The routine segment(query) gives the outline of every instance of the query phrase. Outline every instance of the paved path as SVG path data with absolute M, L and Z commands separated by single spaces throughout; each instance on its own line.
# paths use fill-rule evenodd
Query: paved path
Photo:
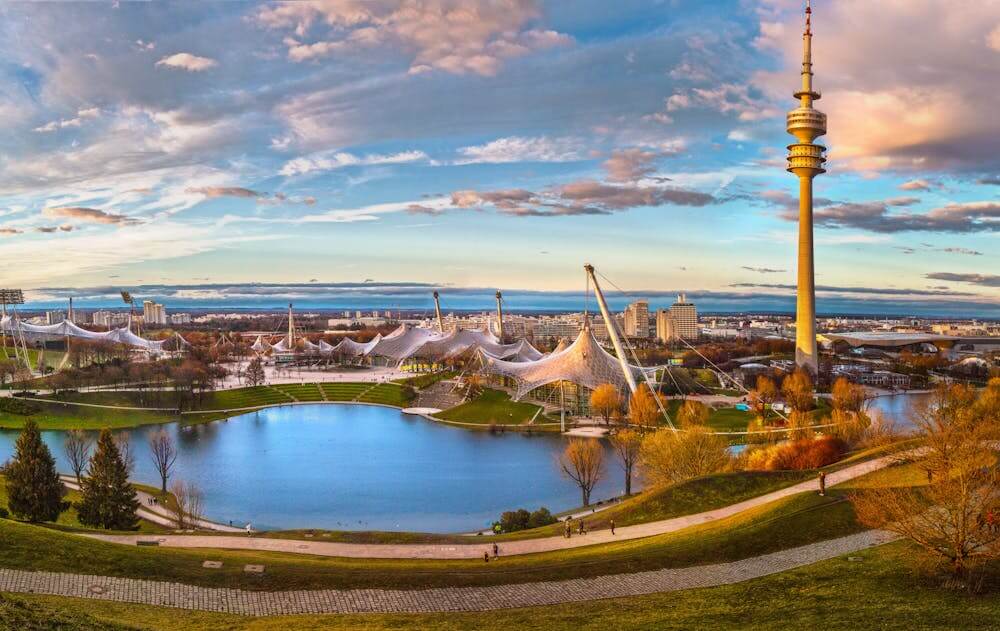
M 137 516 L 148 521 L 173 529 L 176 525 L 175 519 L 165 507 L 159 503 L 151 504 L 149 500 L 154 496 L 142 490 L 136 488 L 136 493 L 141 505 L 136 512 Z M 199 518 L 197 525 L 198 529 L 226 532 L 243 532 L 243 528 L 227 526 Z M 75 490 L 81 490 L 74 476 L 60 475 L 61 481 L 65 487 Z
M 297 540 L 201 535 L 161 535 L 157 536 L 86 534 L 85 536 L 122 544 L 134 544 L 139 540 L 157 539 L 161 546 L 187 548 L 222 548 L 309 554 L 321 556 L 360 558 L 455 559 L 482 558 L 484 550 L 492 546 L 492 540 L 486 537 L 476 543 L 460 544 L 360 544 L 327 542 L 312 540 Z M 810 480 L 741 502 L 706 512 L 636 525 L 618 527 L 614 536 L 608 530 L 592 531 L 584 535 L 574 534 L 569 540 L 561 536 L 500 542 L 501 554 L 507 556 L 545 552 L 647 537 L 673 532 L 695 525 L 726 518 L 756 507 L 793 495 L 818 490 L 818 481 Z M 856 464 L 827 475 L 827 486 L 836 485 L 888 466 L 899 458 L 899 453 Z
M 389 590 L 373 589 L 260 592 L 232 589 L 199 587 L 176 583 L 134 579 L 0 569 L 0 592 L 31 593 L 153 605 L 253 616 L 335 613 L 398 613 L 484 611 L 560 604 L 733 584 L 762 577 L 840 556 L 893 540 L 894 536 L 880 531 L 870 531 L 734 562 L 560 581 L 550 581 L 482 587 L 459 587 L 413 590 Z

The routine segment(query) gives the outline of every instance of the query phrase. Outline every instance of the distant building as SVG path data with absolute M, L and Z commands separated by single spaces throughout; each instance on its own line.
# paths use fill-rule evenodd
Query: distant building
M 639 300 L 628 305 L 624 313 L 624 332 L 625 336 L 635 338 L 649 338 L 649 305 L 647 300 Z
M 696 339 L 699 335 L 697 311 L 695 305 L 687 301 L 685 295 L 681 294 L 673 305 L 668 310 L 661 309 L 657 311 L 656 320 L 656 336 L 659 341 L 665 343 L 678 339 Z
M 45 322 L 49 325 L 58 324 L 66 320 L 66 315 L 64 311 L 58 310 L 51 311 L 46 311 L 45 316 Z
M 191 324 L 192 318 L 190 314 L 186 313 L 177 313 L 169 316 L 169 320 L 170 324 L 175 325 L 184 325 Z
M 148 326 L 162 326 L 167 324 L 167 317 L 164 305 L 149 300 L 143 301 L 143 322 Z

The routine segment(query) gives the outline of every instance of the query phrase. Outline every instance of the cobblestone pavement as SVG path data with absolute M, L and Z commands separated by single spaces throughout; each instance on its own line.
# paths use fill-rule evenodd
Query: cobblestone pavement
M 552 605 L 732 584 L 754 579 L 840 556 L 893 540 L 893 534 L 877 531 L 870 531 L 730 563 L 605 576 L 592 578 L 480 587 L 461 587 L 418 590 L 382 590 L 376 589 L 261 592 L 219 588 L 207 588 L 174 583 L 134 579 L 0 569 L 0 592 L 30 593 L 134 603 L 253 616 L 330 613 L 400 613 L 482 611 Z
M 489 537 L 477 537 L 474 542 L 455 544 L 359 544 L 326 542 L 314 540 L 278 539 L 258 537 L 207 535 L 120 535 L 84 534 L 89 537 L 120 544 L 133 545 L 139 540 L 156 540 L 164 547 L 240 549 L 354 558 L 465 559 L 482 558 L 483 552 L 493 546 Z M 804 482 L 738 503 L 701 513 L 629 526 L 619 526 L 613 536 L 609 530 L 592 530 L 581 536 L 575 533 L 569 539 L 559 536 L 499 542 L 502 557 L 574 548 L 653 536 L 674 532 L 696 525 L 726 518 L 785 497 L 818 490 L 818 480 L 809 480 Z M 897 456 L 889 456 L 860 463 L 829 474 L 826 483 L 831 487 L 882 468 L 896 461 Z

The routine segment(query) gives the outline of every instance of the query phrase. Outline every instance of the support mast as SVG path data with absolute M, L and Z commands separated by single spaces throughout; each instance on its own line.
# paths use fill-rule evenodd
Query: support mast
M 633 374 L 629 365 L 620 340 L 615 323 L 608 309 L 604 296 L 596 279 L 593 266 L 587 263 L 584 267 L 589 279 L 592 281 L 596 298 L 606 325 L 609 337 L 611 341 L 619 361 L 624 376 L 631 392 L 634 393 L 637 391 L 637 385 Z
M 439 332 L 444 333 L 444 324 L 440 306 L 439 298 L 439 294 L 437 291 L 433 291 L 433 296 L 435 307 L 436 317 L 438 322 Z
M 497 290 L 496 295 L 497 308 L 498 322 L 498 335 L 501 345 L 504 341 L 503 318 L 502 299 L 502 295 L 500 290 Z

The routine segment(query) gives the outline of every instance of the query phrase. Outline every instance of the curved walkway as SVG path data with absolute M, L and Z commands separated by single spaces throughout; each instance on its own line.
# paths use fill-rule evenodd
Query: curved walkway
M 413 590 L 387 590 L 373 589 L 264 592 L 192 586 L 183 584 L 134 579 L 0 569 L 0 592 L 20 592 L 143 604 L 252 616 L 337 613 L 418 613 L 498 610 L 642 595 L 739 583 L 840 556 L 893 540 L 893 535 L 878 531 L 870 531 L 729 563 L 577 579 L 482 587 L 459 587 Z
M 157 536 L 85 534 L 84 536 L 111 542 L 134 545 L 138 541 L 158 540 L 161 546 L 185 548 L 205 548 L 244 549 L 336 557 L 414 559 L 481 559 L 485 550 L 492 547 L 493 539 L 487 538 L 469 544 L 360 544 L 299 540 L 203 535 L 161 535 Z M 562 536 L 499 542 L 502 557 L 568 549 L 671 533 L 692 526 L 729 517 L 792 495 L 818 490 L 818 480 L 810 480 L 741 502 L 705 512 L 664 520 L 617 528 L 613 536 L 609 530 L 593 531 L 567 539 Z M 883 468 L 896 461 L 901 455 L 893 454 L 857 464 L 829 474 L 827 478 L 828 487 L 839 484 Z

